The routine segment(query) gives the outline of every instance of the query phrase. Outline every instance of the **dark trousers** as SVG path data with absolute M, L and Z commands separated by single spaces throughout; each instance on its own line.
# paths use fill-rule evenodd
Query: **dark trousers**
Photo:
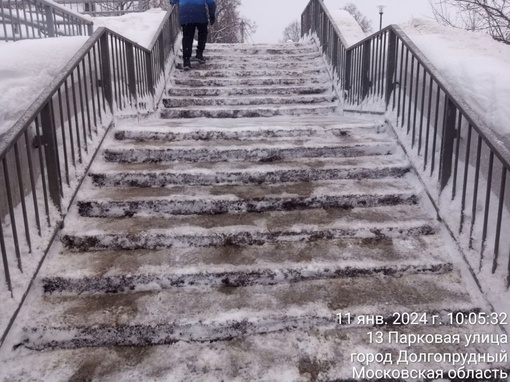
M 208 24 L 196 23 L 189 24 L 182 24 L 183 36 L 182 44 L 183 52 L 183 59 L 188 60 L 191 58 L 192 52 L 193 41 L 196 29 L 198 29 L 198 39 L 197 56 L 201 56 L 205 48 L 208 32 Z

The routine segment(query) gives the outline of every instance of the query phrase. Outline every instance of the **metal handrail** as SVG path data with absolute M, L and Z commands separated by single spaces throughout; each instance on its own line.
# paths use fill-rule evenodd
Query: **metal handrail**
M 0 39 L 7 41 L 15 41 L 23 39 L 33 39 L 62 36 L 90 36 L 93 31 L 93 22 L 79 14 L 60 5 L 46 0 L 0 0 Z
M 392 25 L 348 47 L 322 0 L 311 0 L 302 15 L 302 34 L 316 34 L 324 53 L 337 73 L 345 97 L 344 103 L 358 108 L 375 105 L 395 119 L 397 128 L 401 128 L 404 148 L 419 158 L 422 171 L 437 187 L 429 187 L 429 193 L 440 215 L 447 224 L 459 244 L 466 252 L 479 251 L 479 259 L 469 261 L 473 269 L 481 270 L 483 266 L 491 266 L 492 273 L 501 268 L 501 253 L 510 252 L 510 240 L 501 234 L 510 231 L 508 220 L 510 213 L 510 187 L 507 183 L 510 173 L 510 151 L 462 97 L 455 88 L 448 83 L 420 50 L 398 26 Z M 458 214 L 440 214 L 447 202 L 456 205 L 460 210 Z M 505 273 L 508 287 L 510 287 L 510 255 Z M 339 51 L 344 52 L 340 61 L 335 55 Z M 486 258 L 489 251 L 493 257 L 488 263 Z M 479 194 L 480 187 L 486 188 L 483 196 Z M 479 227 L 482 235 L 474 234 Z
M 146 48 L 106 28 L 99 28 L 8 132 L 0 137 L 0 194 L 6 195 L 5 204 L 0 206 L 0 237 L 0 271 L 8 292 L 13 296 L 12 272 L 23 272 L 27 255 L 36 245 L 44 244 L 46 253 L 74 197 L 86 171 L 108 129 L 114 122 L 115 115 L 133 115 L 155 111 L 163 91 L 170 64 L 169 58 L 180 30 L 176 8 L 172 7 L 166 14 L 158 31 L 157 38 Z M 1 345 L 16 315 L 16 310 L 0 341 Z M 23 292 L 22 303 L 29 289 Z
M 93 0 L 89 1 L 79 0 L 55 0 L 56 3 L 61 4 L 67 8 L 73 9 L 82 14 L 86 14 L 92 16 L 121 16 L 130 13 L 143 12 L 150 8 L 149 0 L 142 0 L 127 2 L 123 0 Z M 166 6 L 167 2 L 162 5 Z

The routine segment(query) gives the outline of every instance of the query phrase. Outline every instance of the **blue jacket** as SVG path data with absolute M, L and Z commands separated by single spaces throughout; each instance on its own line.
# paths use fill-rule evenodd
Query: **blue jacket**
M 193 23 L 200 23 L 207 24 L 209 21 L 209 17 L 215 17 L 216 8 L 216 4 L 215 0 L 170 0 L 170 4 L 179 4 L 179 11 L 180 23 L 181 25 Z

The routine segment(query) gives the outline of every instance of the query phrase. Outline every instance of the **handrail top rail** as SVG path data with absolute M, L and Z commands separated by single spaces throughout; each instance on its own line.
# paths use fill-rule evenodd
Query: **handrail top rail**
M 427 70 L 429 75 L 433 78 L 441 89 L 449 98 L 457 108 L 461 111 L 468 122 L 486 142 L 486 143 L 503 164 L 506 168 L 510 169 L 510 148 L 504 145 L 493 130 L 489 128 L 482 118 L 468 103 L 460 94 L 442 75 L 439 71 L 411 39 L 398 25 L 392 24 L 369 36 L 348 48 L 348 50 L 353 50 L 374 39 L 388 31 L 394 32 L 408 49 L 412 51 L 419 63 Z
M 37 2 L 51 7 L 57 9 L 64 14 L 69 15 L 73 17 L 81 20 L 84 24 L 88 25 L 92 25 L 94 24 L 92 20 L 91 20 L 87 17 L 64 6 L 58 3 L 53 1 L 43 0 L 37 0 Z M 13 0 L 13 2 L 17 2 L 17 0 Z
M 87 40 L 83 46 L 78 51 L 69 61 L 59 73 L 45 88 L 37 98 L 20 117 L 14 125 L 5 133 L 0 136 L 0 161 L 4 158 L 15 143 L 24 132 L 29 124 L 33 121 L 34 117 L 42 110 L 46 103 L 50 98 L 58 89 L 90 50 L 95 43 L 100 39 L 103 34 L 108 33 L 122 40 L 131 44 L 135 47 L 147 53 L 150 53 L 155 43 L 154 40 L 151 45 L 151 50 L 129 39 L 106 27 L 99 27 Z M 169 8 L 157 31 L 159 34 L 164 24 L 172 12 L 173 8 Z

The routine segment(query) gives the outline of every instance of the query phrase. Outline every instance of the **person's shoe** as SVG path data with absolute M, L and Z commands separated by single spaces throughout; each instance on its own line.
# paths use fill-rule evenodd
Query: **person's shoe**
M 196 56 L 196 60 L 197 60 L 199 64 L 204 64 L 206 63 L 206 59 L 204 58 L 202 54 L 197 54 Z
M 191 68 L 191 60 L 189 59 L 184 59 L 183 62 L 183 70 L 185 71 L 189 71 Z

